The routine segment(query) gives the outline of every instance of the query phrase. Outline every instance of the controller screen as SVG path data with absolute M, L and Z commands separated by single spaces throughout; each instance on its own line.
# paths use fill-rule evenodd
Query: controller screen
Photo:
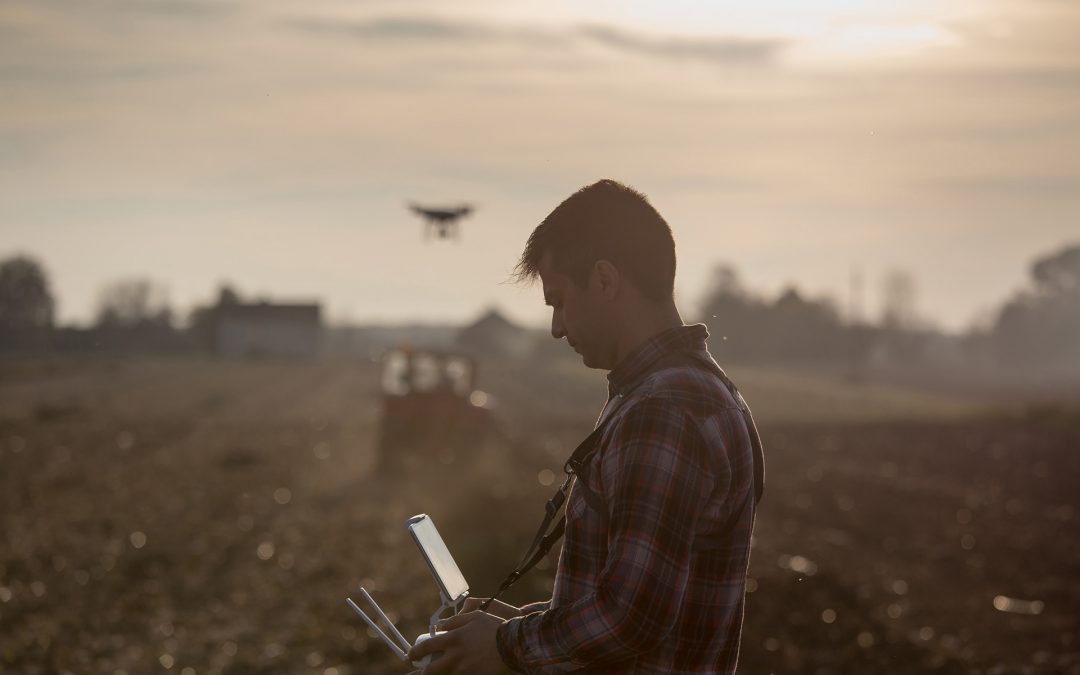
M 468 584 L 449 551 L 430 517 L 425 517 L 408 526 L 416 542 L 433 570 L 444 590 L 452 601 L 458 601 L 469 589 Z

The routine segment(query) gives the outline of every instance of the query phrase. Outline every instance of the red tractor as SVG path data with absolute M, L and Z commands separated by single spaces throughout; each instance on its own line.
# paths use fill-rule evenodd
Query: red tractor
M 383 357 L 381 378 L 382 410 L 378 440 L 379 468 L 384 471 L 414 470 L 429 466 L 450 465 L 471 449 L 485 442 L 495 429 L 488 394 L 474 388 L 476 367 L 473 358 L 461 354 L 403 348 L 390 351 Z

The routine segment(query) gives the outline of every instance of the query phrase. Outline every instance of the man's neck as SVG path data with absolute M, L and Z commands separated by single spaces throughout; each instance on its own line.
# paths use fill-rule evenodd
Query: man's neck
M 632 314 L 616 346 L 614 368 L 639 347 L 657 334 L 670 329 L 685 325 L 677 309 L 672 302 L 662 306 L 651 306 Z

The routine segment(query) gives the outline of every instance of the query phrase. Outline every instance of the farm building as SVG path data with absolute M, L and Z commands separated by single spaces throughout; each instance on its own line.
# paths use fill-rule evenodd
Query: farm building
M 262 302 L 254 304 L 232 304 L 220 305 L 214 308 L 212 343 L 213 352 L 221 358 L 289 358 L 308 359 L 315 358 L 319 353 L 322 335 L 321 308 L 319 304 L 274 304 Z
M 505 318 L 497 309 L 492 308 L 471 324 L 461 330 L 457 339 L 458 346 L 469 353 L 479 356 L 502 356 L 521 357 L 527 355 L 533 349 L 535 342 L 535 335 Z

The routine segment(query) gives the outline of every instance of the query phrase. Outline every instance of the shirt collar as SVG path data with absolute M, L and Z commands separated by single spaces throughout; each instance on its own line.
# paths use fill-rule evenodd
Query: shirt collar
M 653 336 L 625 357 L 607 376 L 609 384 L 609 395 L 624 395 L 644 377 L 661 357 L 674 352 L 684 352 L 705 351 L 708 332 L 705 324 L 694 324 L 675 327 L 661 332 Z

